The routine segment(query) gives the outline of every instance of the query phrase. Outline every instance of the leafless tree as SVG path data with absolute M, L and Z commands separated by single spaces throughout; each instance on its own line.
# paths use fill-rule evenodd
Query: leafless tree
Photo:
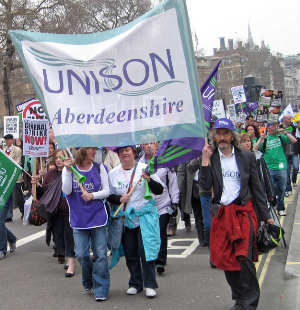
M 10 80 L 11 72 L 15 69 L 14 58 L 14 48 L 7 32 L 12 29 L 37 30 L 38 28 L 35 21 L 38 15 L 44 12 L 54 10 L 59 4 L 59 0 L 47 0 L 31 1 L 25 0 L 0 0 L 0 47 L 2 71 L 2 80 L 4 103 L 6 107 L 8 115 L 12 115 L 12 107 L 10 87 Z
M 18 68 L 20 64 L 16 59 L 15 51 L 11 41 L 8 35 L 8 31 L 12 29 L 17 29 L 33 31 L 56 33 L 89 33 L 111 29 L 126 24 L 143 14 L 151 8 L 151 0 L 49 0 L 0 0 L 0 56 L 2 71 L 2 81 L 4 102 L 8 116 L 13 113 L 10 87 L 12 74 L 14 70 Z

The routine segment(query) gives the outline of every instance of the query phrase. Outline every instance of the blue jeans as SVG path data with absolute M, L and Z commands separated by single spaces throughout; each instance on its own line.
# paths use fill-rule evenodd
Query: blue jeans
M 291 177 L 290 179 L 291 171 L 291 167 L 292 169 L 292 183 L 296 183 L 297 181 L 297 176 L 299 169 L 299 159 L 298 154 L 292 154 L 287 156 L 287 164 L 288 162 L 287 171 L 287 182 L 286 191 L 292 191 L 291 182 Z
M 204 241 L 208 243 L 209 243 L 210 231 L 211 224 L 212 220 L 211 213 L 210 208 L 211 210 L 211 195 L 204 194 L 200 194 L 200 198 L 202 211 L 203 224 L 204 228 Z
M 106 227 L 98 227 L 100 228 L 86 229 L 73 229 L 73 233 L 75 245 L 75 254 L 77 258 L 80 263 L 82 270 L 82 284 L 85 289 L 89 289 L 93 288 L 94 293 L 95 297 L 108 297 L 108 295 L 110 284 L 110 277 L 108 268 L 107 249 L 107 231 Z M 90 249 L 90 244 L 95 258 L 95 263 L 91 262 L 89 249 Z
M 285 210 L 284 203 L 284 196 L 286 187 L 287 179 L 287 170 L 285 169 L 281 170 L 269 170 L 270 172 L 272 183 L 274 188 L 275 194 L 277 197 L 277 210 L 280 211 Z
M 9 210 L 9 206 L 11 205 L 11 199 L 8 200 L 8 201 L 2 209 L 0 209 L 0 252 L 7 253 L 7 242 L 12 243 L 16 242 L 17 239 L 16 238 L 14 234 L 5 226 L 5 222 L 8 210 Z

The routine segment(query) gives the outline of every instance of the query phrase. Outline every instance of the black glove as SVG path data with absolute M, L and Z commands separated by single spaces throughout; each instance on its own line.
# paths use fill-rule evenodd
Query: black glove
M 178 203 L 173 203 L 172 202 L 171 207 L 173 211 L 172 216 L 175 217 L 178 215 L 178 211 L 179 205 Z
M 276 195 L 271 202 L 270 200 L 270 204 L 274 207 L 276 206 L 277 202 Z

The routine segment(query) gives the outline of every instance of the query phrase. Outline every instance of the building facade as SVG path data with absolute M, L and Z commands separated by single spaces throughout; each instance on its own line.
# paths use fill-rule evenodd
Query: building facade
M 244 78 L 251 77 L 255 78 L 256 85 L 266 88 L 280 90 L 284 91 L 285 82 L 284 77 L 284 59 L 281 54 L 272 55 L 269 48 L 262 41 L 261 46 L 254 45 L 251 33 L 249 30 L 249 35 L 247 43 L 240 41 L 234 42 L 234 39 L 228 39 L 228 45 L 225 44 L 225 38 L 220 38 L 220 48 L 214 48 L 214 52 L 212 56 L 196 57 L 197 69 L 201 86 L 211 71 L 219 60 L 222 59 L 222 62 L 219 68 L 215 99 L 223 99 L 226 105 L 232 102 L 231 87 L 245 84 L 244 83 Z

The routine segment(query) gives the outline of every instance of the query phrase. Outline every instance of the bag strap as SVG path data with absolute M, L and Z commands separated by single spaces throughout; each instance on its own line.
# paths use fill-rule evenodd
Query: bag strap
M 262 153 L 264 154 L 266 150 L 267 136 L 266 137 L 264 140 L 262 149 Z

